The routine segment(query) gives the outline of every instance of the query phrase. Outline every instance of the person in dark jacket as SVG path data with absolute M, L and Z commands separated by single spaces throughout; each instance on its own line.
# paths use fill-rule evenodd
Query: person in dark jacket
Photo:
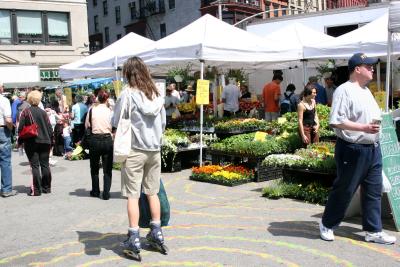
M 36 123 L 38 127 L 38 136 L 26 139 L 18 138 L 18 142 L 24 144 L 24 148 L 31 167 L 33 181 L 31 187 L 31 189 L 28 195 L 33 196 L 38 196 L 42 193 L 51 193 L 51 182 L 52 178 L 49 166 L 49 155 L 52 144 L 53 136 L 53 130 L 46 112 L 37 106 L 41 103 L 42 93 L 38 91 L 33 91 L 28 94 L 28 101 L 31 107 L 27 108 L 21 113 L 18 130 L 20 134 L 25 125 L 29 125 L 33 123 Z

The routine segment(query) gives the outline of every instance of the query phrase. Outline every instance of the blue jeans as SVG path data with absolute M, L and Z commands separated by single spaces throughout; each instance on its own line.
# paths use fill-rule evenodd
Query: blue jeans
M 8 128 L 2 127 L 0 127 L 0 158 L 1 180 L 1 190 L 3 193 L 12 191 L 12 180 L 11 157 L 11 132 Z
M 382 231 L 381 212 L 382 172 L 382 158 L 380 146 L 372 144 L 368 145 L 350 143 L 338 138 L 335 149 L 335 159 L 337 167 L 337 177 L 334 182 L 333 187 L 329 195 L 322 219 L 322 222 L 325 227 L 334 228 L 340 224 L 344 217 L 347 208 L 353 196 L 359 185 L 361 186 L 362 222 L 363 230 L 370 232 L 378 232 Z
M 69 152 L 74 150 L 73 149 L 71 145 L 71 138 L 70 136 L 66 136 L 65 138 L 64 136 L 64 151 L 65 153 Z

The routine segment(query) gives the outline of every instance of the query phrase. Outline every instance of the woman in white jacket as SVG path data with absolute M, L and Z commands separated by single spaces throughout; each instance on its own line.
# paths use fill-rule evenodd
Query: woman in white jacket
M 131 114 L 132 134 L 131 151 L 125 163 L 123 163 L 121 171 L 122 185 L 122 195 L 128 198 L 127 206 L 129 223 L 128 235 L 129 239 L 125 242 L 127 255 L 135 259 L 140 260 L 140 253 L 139 228 L 138 224 L 139 218 L 139 212 L 138 201 L 142 188 L 148 199 L 152 217 L 150 224 L 150 231 L 147 237 L 149 241 L 162 247 L 164 246 L 164 237 L 161 229 L 160 210 L 160 203 L 157 193 L 159 192 L 161 171 L 161 156 L 160 152 L 161 146 L 162 134 L 165 128 L 165 117 L 164 100 L 158 91 L 151 77 L 147 67 L 139 57 L 130 57 L 123 66 L 123 75 L 126 80 L 127 84 L 123 91 L 114 108 L 113 121 L 113 127 L 116 128 L 118 124 L 121 112 L 127 112 L 122 106 L 124 98 L 130 99 L 130 104 L 128 110 Z

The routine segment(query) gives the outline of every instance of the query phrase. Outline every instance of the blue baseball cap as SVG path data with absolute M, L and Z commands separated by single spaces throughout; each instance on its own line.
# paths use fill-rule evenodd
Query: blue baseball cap
M 375 58 L 371 58 L 366 55 L 363 53 L 356 53 L 349 59 L 348 63 L 348 67 L 349 71 L 353 71 L 354 70 L 356 66 L 365 65 L 373 65 L 377 63 L 379 59 Z

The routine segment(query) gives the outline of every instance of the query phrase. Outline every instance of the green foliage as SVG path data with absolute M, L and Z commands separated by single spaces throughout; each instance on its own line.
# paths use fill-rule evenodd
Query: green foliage
M 222 121 L 215 124 L 215 130 L 222 132 L 227 132 L 244 131 L 248 131 L 252 130 L 257 131 L 259 130 L 264 131 L 269 129 L 268 124 L 269 123 L 264 120 L 260 120 L 252 118 L 253 119 L 233 119 L 225 121 Z
M 174 78 L 176 75 L 180 75 L 182 78 L 182 83 L 181 81 L 180 86 L 181 88 L 185 88 L 191 83 L 189 82 L 194 80 L 194 78 L 191 74 L 192 70 L 192 65 L 193 64 L 189 63 L 187 65 L 183 67 L 179 66 L 178 67 L 174 67 L 168 70 L 167 75 L 167 82 L 171 83 L 172 82 L 176 82 Z
M 322 65 L 318 65 L 316 68 L 316 69 L 319 73 L 320 74 L 316 76 L 319 78 L 323 78 L 322 77 L 325 73 L 332 72 L 334 71 L 335 67 L 335 60 L 333 59 L 329 59 L 326 63 Z M 333 69 L 332 67 L 333 65 Z
M 114 162 L 112 168 L 112 169 L 117 170 L 121 170 L 122 166 L 122 163 L 120 163 Z
M 323 173 L 331 174 L 336 172 L 336 163 L 334 159 L 334 150 L 335 144 L 328 142 L 319 142 L 321 143 L 312 144 L 306 149 L 303 148 L 296 150 L 294 155 L 289 154 L 277 155 L 270 155 L 263 160 L 262 165 L 269 167 L 293 168 L 306 169 Z
M 319 135 L 321 137 L 326 137 L 333 136 L 335 135 L 332 129 L 329 125 L 330 107 L 329 107 L 325 105 L 318 104 L 316 107 L 317 112 L 320 124 Z
M 247 81 L 247 73 L 242 69 L 230 69 L 225 73 L 225 77 L 231 77 L 235 78 L 237 82 L 244 83 L 248 82 Z
M 325 204 L 329 193 L 329 188 L 325 187 L 320 183 L 315 181 L 307 184 L 304 184 L 293 181 L 284 181 L 280 180 L 273 183 L 269 186 L 264 188 L 262 194 L 265 197 L 275 199 L 283 197 L 292 198 L 306 201 L 307 202 L 319 204 Z
M 239 154 L 243 156 L 260 157 L 264 157 L 270 154 L 276 154 L 294 151 L 294 146 L 296 146 L 296 143 L 300 143 L 298 135 L 290 135 L 286 137 L 276 137 L 267 135 L 265 141 L 254 141 L 255 133 L 251 133 L 247 134 L 242 134 L 233 136 L 225 139 L 217 143 L 212 144 L 211 147 L 214 150 L 222 151 L 226 153 L 232 153 Z M 299 146 L 295 147 L 298 148 Z

